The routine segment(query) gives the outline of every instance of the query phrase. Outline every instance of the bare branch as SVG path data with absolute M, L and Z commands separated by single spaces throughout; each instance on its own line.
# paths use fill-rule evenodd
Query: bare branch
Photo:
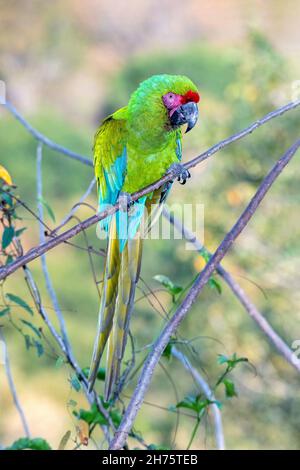
M 54 142 L 50 139 L 38 131 L 25 120 L 25 119 L 8 100 L 3 106 L 26 128 L 26 129 L 36 140 L 42 143 L 53 150 L 65 155 L 82 163 L 89 166 L 93 166 L 92 160 L 89 157 L 81 155 L 66 148 Z
M 213 393 L 208 384 L 198 371 L 191 364 L 187 357 L 180 351 L 174 346 L 173 346 L 171 350 L 171 354 L 182 363 L 185 368 L 192 376 L 201 391 L 205 395 L 208 400 L 215 401 L 216 399 Z M 220 410 L 217 404 L 213 403 L 211 406 L 213 413 L 215 429 L 215 436 L 217 448 L 219 450 L 225 450 L 225 442 L 222 423 L 222 418 Z
M 135 390 L 119 427 L 110 445 L 110 449 L 118 449 L 123 448 L 136 416 L 141 406 L 146 392 L 150 384 L 154 370 L 170 338 L 175 332 L 180 324 L 187 314 L 205 285 L 214 271 L 231 247 L 236 239 L 245 228 L 257 209 L 260 203 L 274 182 L 292 158 L 300 146 L 300 141 L 298 139 L 276 163 L 268 174 L 264 179 L 248 205 L 233 227 L 227 234 L 203 270 L 198 276 L 183 301 L 174 314 L 172 318 L 164 328 L 155 343 L 144 365 Z
M 70 345 L 67 334 L 65 321 L 55 292 L 47 265 L 46 256 L 44 253 L 41 257 L 41 263 L 47 290 L 48 293 L 53 305 L 56 315 L 58 319 L 63 340 L 66 347 L 69 352 L 70 348 Z M 42 150 L 43 144 L 39 141 L 37 148 L 37 204 L 39 219 L 39 226 L 40 242 L 45 243 L 44 217 L 42 201 L 43 200 L 42 181 Z
M 280 354 L 287 360 L 290 365 L 300 372 L 300 365 L 293 360 L 293 352 L 273 328 L 259 311 L 249 298 L 242 288 L 234 279 L 229 272 L 224 269 L 222 265 L 218 265 L 216 269 L 217 273 L 221 276 L 230 288 L 236 297 L 244 307 L 246 311 L 272 343 Z M 211 257 L 212 255 L 201 243 L 196 237 L 194 233 L 185 226 L 183 225 L 181 221 L 168 211 L 168 210 L 165 206 L 162 213 L 184 237 L 187 241 L 191 242 L 200 253 L 204 253 Z
M 19 400 L 16 389 L 13 379 L 11 371 L 9 358 L 7 346 L 5 338 L 2 327 L 0 327 L 0 339 L 4 346 L 4 358 L 6 375 L 8 380 L 9 386 L 13 399 L 16 408 L 19 414 L 22 424 L 24 431 L 26 437 L 30 438 L 30 433 L 29 428 L 26 417 Z
M 26 254 L 8 265 L 0 268 L 0 280 L 5 278 L 21 267 L 62 243 L 73 237 L 83 230 L 113 214 L 119 209 L 119 201 L 113 206 L 87 219 L 48 241 L 32 249 Z M 299 106 L 300 100 L 290 103 L 269 113 L 240 132 L 226 139 L 215 145 L 186 164 L 185 167 L 190 168 L 195 166 L 202 162 L 230 144 L 244 137 L 271 120 Z M 169 172 L 157 181 L 131 195 L 132 201 L 135 201 L 160 187 L 167 182 L 172 180 L 172 176 Z M 7 107 L 18 119 L 28 129 L 28 124 L 10 104 Z

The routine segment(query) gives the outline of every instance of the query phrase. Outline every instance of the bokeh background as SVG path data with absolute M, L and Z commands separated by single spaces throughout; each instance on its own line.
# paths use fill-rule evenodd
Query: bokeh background
M 141 80 L 155 73 L 184 73 L 199 86 L 201 96 L 199 125 L 184 139 L 184 159 L 191 158 L 219 140 L 237 131 L 272 109 L 291 101 L 293 82 L 300 78 L 300 3 L 296 0 L 205 0 L 146 0 L 142 1 L 65 0 L 46 2 L 30 0 L 0 1 L 0 79 L 6 81 L 8 98 L 33 125 L 52 139 L 77 152 L 91 155 L 93 134 L 102 117 L 126 103 L 130 94 Z M 299 376 L 277 353 L 221 281 L 222 294 L 207 286 L 180 329 L 180 334 L 192 341 L 197 354 L 191 358 L 212 386 L 223 369 L 217 362 L 217 355 L 236 353 L 249 359 L 256 369 L 241 365 L 233 374 L 239 396 L 229 401 L 219 389 L 227 447 L 234 449 L 297 449 L 300 441 Z M 274 327 L 289 344 L 299 338 L 300 286 L 299 155 L 290 163 L 225 261 L 224 266 L 233 274 Z M 169 201 L 205 204 L 205 243 L 210 250 L 214 250 L 239 215 L 268 169 L 299 134 L 299 110 L 271 122 L 252 135 L 228 148 L 194 170 L 188 187 L 175 186 Z M 5 329 L 16 386 L 33 435 L 45 437 L 55 449 L 68 428 L 75 434 L 76 421 L 68 404 L 72 400 L 86 407 L 84 396 L 70 388 L 68 368 L 55 368 L 55 361 L 46 355 L 39 357 L 33 347 L 27 352 L 22 337 L 7 324 Z M 98 298 L 86 253 L 67 246 L 60 246 L 47 255 L 49 267 L 77 358 L 83 367 L 89 364 L 96 324 Z M 18 189 L 18 195 L 32 207 L 36 209 L 36 142 L 4 109 L 0 109 L 0 161 L 9 171 Z M 58 222 L 85 191 L 92 177 L 92 169 L 45 148 L 43 163 L 44 197 L 51 206 Z M 187 251 L 183 240 L 146 242 L 141 276 L 153 289 L 159 287 L 152 277 L 157 274 L 168 275 L 177 285 L 186 286 L 205 264 L 194 251 Z M 183 416 L 174 440 L 176 413 L 144 403 L 135 425 L 147 442 L 167 447 L 186 448 L 191 432 L 191 421 Z M 166 408 L 196 390 L 192 381 L 176 360 L 163 360 L 176 386 L 178 398 L 162 367 L 156 370 L 146 402 Z M 10 395 L 3 367 L 0 365 L 0 444 L 7 445 L 24 434 Z M 145 299 L 136 304 L 132 325 L 137 349 L 152 342 L 164 323 Z M 208 415 L 192 445 L 196 448 L 214 448 L 212 421 Z M 33 218 L 20 211 L 27 229 L 22 237 L 27 250 L 38 242 L 38 226 Z M 14 293 L 31 302 L 20 270 L 4 284 L 5 291 Z M 39 259 L 31 264 L 54 322 L 55 316 L 46 293 Z M 172 304 L 168 295 L 160 292 L 159 297 L 167 309 Z M 88 232 L 91 244 L 99 245 L 93 226 Z M 78 213 L 82 219 L 91 214 L 90 208 L 82 208 Z M 94 258 L 100 277 L 103 262 Z M 89 198 L 90 204 L 96 205 L 96 191 Z M 15 308 L 16 320 L 26 314 Z M 81 234 L 75 241 L 83 244 Z M 47 215 L 47 224 L 55 225 Z M 36 314 L 35 324 L 41 324 Z

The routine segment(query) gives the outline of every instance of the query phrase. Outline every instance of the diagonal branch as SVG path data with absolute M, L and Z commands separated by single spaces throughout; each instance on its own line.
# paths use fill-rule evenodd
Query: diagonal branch
M 203 270 L 198 276 L 183 301 L 174 314 L 171 320 L 168 322 L 155 342 L 151 351 L 146 360 L 131 400 L 127 408 L 121 423 L 110 445 L 110 449 L 119 449 L 123 448 L 136 416 L 140 408 L 151 381 L 154 370 L 170 338 L 175 332 L 189 311 L 212 274 L 231 247 L 236 239 L 245 228 L 252 217 L 255 213 L 259 205 L 274 182 L 295 154 L 300 146 L 300 140 L 299 138 L 276 163 L 262 182 L 257 191 L 244 211 L 230 231 L 227 234 Z
M 62 243 L 75 236 L 81 231 L 86 229 L 94 224 L 119 210 L 119 201 L 113 206 L 87 219 L 68 230 L 42 244 L 32 249 L 23 256 L 8 265 L 0 269 L 0 280 L 4 279 L 21 267 Z M 300 106 L 300 100 L 290 103 L 269 113 L 240 132 L 231 136 L 215 145 L 203 153 L 186 163 L 185 167 L 190 168 L 194 167 L 230 144 L 244 137 L 271 120 L 299 106 Z M 146 195 L 159 188 L 166 183 L 172 180 L 173 176 L 170 172 L 157 181 L 131 195 L 132 201 L 136 201 L 141 197 Z M 25 126 L 32 134 L 32 128 L 9 103 L 5 105 Z M 65 154 L 65 149 L 63 150 L 55 149 Z M 47 143 L 37 137 L 36 138 L 47 145 Z
M 42 143 L 53 150 L 65 155 L 82 163 L 89 166 L 93 166 L 92 160 L 88 157 L 81 155 L 66 148 L 56 143 L 35 129 L 16 109 L 8 100 L 3 106 L 16 118 L 35 139 L 41 143 Z
M 229 272 L 224 269 L 220 263 L 216 269 L 217 273 L 222 277 L 237 298 L 243 306 L 249 315 L 273 344 L 277 350 L 294 368 L 300 372 L 300 365 L 294 361 L 294 353 L 263 316 L 252 302 L 239 284 L 234 279 Z M 195 236 L 193 232 L 183 225 L 181 221 L 168 211 L 168 210 L 165 206 L 162 213 L 184 237 L 188 241 L 194 245 L 198 252 L 203 253 L 211 257 L 212 255 L 201 243 Z

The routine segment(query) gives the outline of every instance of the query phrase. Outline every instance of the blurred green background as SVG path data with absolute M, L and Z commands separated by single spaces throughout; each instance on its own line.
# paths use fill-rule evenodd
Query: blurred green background
M 297 0 L 278 1 L 190 0 L 115 1 L 113 5 L 102 0 L 64 0 L 48 2 L 29 0 L 0 1 L 0 79 L 6 81 L 8 98 L 33 125 L 52 139 L 77 152 L 91 155 L 93 134 L 102 117 L 124 104 L 139 82 L 154 73 L 184 73 L 198 85 L 201 95 L 199 125 L 184 140 L 184 160 L 190 158 L 275 108 L 291 101 L 293 83 L 300 78 L 300 35 L 298 22 L 300 5 Z M 180 334 L 187 339 L 198 338 L 192 342 L 197 354 L 191 359 L 212 385 L 223 369 L 217 362 L 217 354 L 234 354 L 248 357 L 258 373 L 242 365 L 233 373 L 239 396 L 228 401 L 219 390 L 227 448 L 236 449 L 299 449 L 300 429 L 299 376 L 277 353 L 242 308 L 222 281 L 222 295 L 207 286 L 180 329 Z M 239 238 L 224 264 L 288 344 L 300 338 L 299 316 L 300 308 L 299 281 L 300 242 L 299 203 L 299 154 L 279 178 L 246 230 Z M 299 135 L 299 111 L 294 111 L 276 120 L 194 169 L 188 186 L 175 185 L 169 201 L 205 204 L 205 245 L 214 250 L 241 212 L 270 167 Z M 45 437 L 55 448 L 68 428 L 75 434 L 76 421 L 67 403 L 71 398 L 86 407 L 85 398 L 70 388 L 67 368 L 57 369 L 53 360 L 45 355 L 38 358 L 35 350 L 26 351 L 23 338 L 7 325 L 6 333 L 14 378 L 33 435 Z M 89 365 L 96 325 L 98 298 L 86 253 L 69 246 L 60 246 L 48 254 L 48 263 L 76 356 L 83 367 Z M 36 142 L 4 109 L 0 109 L 0 161 L 11 174 L 20 197 L 32 208 L 36 209 Z M 58 222 L 83 194 L 93 176 L 92 169 L 45 148 L 43 162 L 44 197 L 51 206 Z M 160 286 L 152 279 L 155 274 L 166 274 L 177 284 L 185 287 L 203 266 L 203 261 L 197 253 L 187 250 L 183 241 L 158 240 L 145 242 L 142 277 L 153 289 Z M 187 445 L 191 432 L 191 420 L 182 416 L 173 444 L 176 414 L 144 403 L 135 425 L 147 442 L 182 449 Z M 157 367 L 146 401 L 166 408 L 196 390 L 193 381 L 176 361 L 162 359 L 176 385 L 178 398 L 163 368 Z M 4 368 L 0 365 L 0 444 L 7 445 L 23 434 L 7 385 Z M 132 324 L 137 349 L 152 342 L 164 323 L 145 299 L 136 304 Z M 212 419 L 209 414 L 193 444 L 194 448 L 214 448 Z M 38 225 L 32 217 L 20 209 L 27 230 L 23 236 L 24 248 L 29 249 L 38 242 Z M 13 292 L 31 302 L 20 270 L 4 284 L 5 292 Z M 53 321 L 55 317 L 46 293 L 39 259 L 31 264 Z M 90 243 L 99 246 L 93 226 L 88 232 Z M 89 216 L 92 210 L 84 206 L 78 213 L 80 219 Z M 167 309 L 171 300 L 164 292 L 158 297 Z M 99 278 L 104 261 L 94 256 Z M 96 191 L 87 200 L 96 206 Z M 81 234 L 75 241 L 83 246 L 84 240 Z M 26 315 L 16 309 L 16 318 Z M 35 324 L 42 325 L 36 314 Z M 47 217 L 50 227 L 55 224 Z

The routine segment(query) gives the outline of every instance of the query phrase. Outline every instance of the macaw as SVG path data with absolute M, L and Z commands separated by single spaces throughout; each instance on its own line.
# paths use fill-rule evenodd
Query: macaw
M 166 184 L 135 202 L 130 201 L 130 195 L 159 179 L 167 172 L 171 172 L 173 180 L 177 178 L 183 185 L 190 174 L 181 163 L 182 151 L 181 141 L 182 137 L 181 126 L 187 124 L 186 133 L 194 127 L 198 118 L 198 103 L 200 98 L 197 88 L 188 77 L 164 74 L 153 76 L 142 82 L 130 98 L 128 105 L 118 110 L 103 121 L 95 135 L 94 144 L 94 166 L 98 189 L 100 212 L 123 198 L 123 205 L 117 213 L 100 222 L 101 229 L 107 232 L 108 243 L 101 297 L 97 332 L 89 376 L 89 391 L 93 389 L 103 351 L 108 342 L 107 355 L 105 389 L 105 400 L 109 400 L 113 395 L 120 378 L 120 370 L 125 348 L 130 316 L 133 309 L 135 291 L 140 272 L 142 249 L 142 235 L 141 222 L 145 212 L 150 215 L 152 205 L 161 208 L 169 192 L 172 182 Z

